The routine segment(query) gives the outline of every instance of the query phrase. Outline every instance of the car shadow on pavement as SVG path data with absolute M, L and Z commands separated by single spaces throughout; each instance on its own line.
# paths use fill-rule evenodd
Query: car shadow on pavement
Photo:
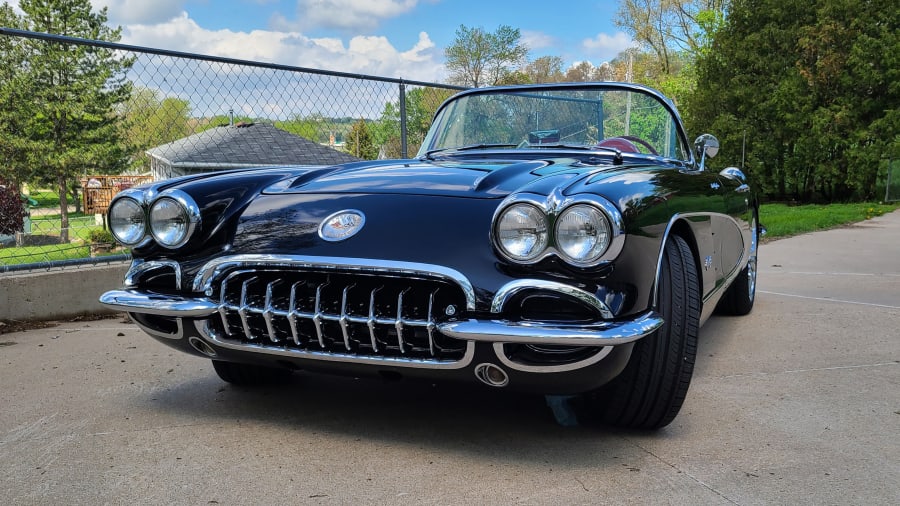
M 238 420 L 242 423 L 281 426 L 284 430 L 333 435 L 388 444 L 400 444 L 530 463 L 549 464 L 567 468 L 594 468 L 599 464 L 622 465 L 619 459 L 635 452 L 636 440 L 673 437 L 678 431 L 674 426 L 655 432 L 625 431 L 613 428 L 590 426 L 563 427 L 556 423 L 544 397 L 454 384 L 436 385 L 411 381 L 387 381 L 318 375 L 296 374 L 285 385 L 256 388 L 237 387 L 221 382 L 209 368 L 209 375 L 131 398 L 141 407 L 218 425 Z

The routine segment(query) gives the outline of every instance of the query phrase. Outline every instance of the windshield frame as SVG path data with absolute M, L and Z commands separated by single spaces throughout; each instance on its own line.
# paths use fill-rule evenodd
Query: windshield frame
M 646 153 L 625 153 L 632 156 L 675 160 L 695 167 L 694 153 L 688 142 L 681 117 L 673 103 L 657 90 L 639 84 L 614 82 L 580 83 L 565 83 L 507 86 L 469 89 L 456 94 L 442 103 L 435 113 L 430 127 L 416 156 L 420 159 L 431 158 L 434 154 L 451 155 L 461 151 L 471 152 L 473 145 L 448 146 L 436 147 L 439 135 L 445 130 L 448 112 L 463 99 L 478 95 L 494 95 L 515 94 L 525 96 L 532 93 L 536 96 L 543 92 L 572 92 L 580 90 L 595 92 L 627 92 L 645 95 L 663 107 L 670 117 L 671 122 L 675 129 L 674 136 L 680 147 L 676 148 L 684 153 L 685 158 L 660 156 Z M 507 148 L 503 149 L 514 149 L 519 152 L 532 152 L 539 153 L 548 149 L 537 144 L 533 145 L 521 146 L 527 149 Z M 608 154 L 617 150 L 599 147 L 595 148 L 599 154 Z M 483 150 L 496 150 L 497 148 L 486 143 Z M 580 146 L 571 148 L 583 152 L 588 146 Z M 560 150 L 566 147 L 553 146 Z

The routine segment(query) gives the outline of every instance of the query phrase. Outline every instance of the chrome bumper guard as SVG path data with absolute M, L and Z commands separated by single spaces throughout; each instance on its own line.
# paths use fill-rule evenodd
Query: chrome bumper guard
M 605 321 L 581 325 L 541 322 L 515 322 L 503 320 L 468 320 L 438 324 L 436 329 L 445 335 L 460 340 L 528 344 L 587 346 L 602 346 L 623 344 L 638 340 L 652 333 L 663 325 L 663 318 L 655 311 L 649 311 L 631 320 L 615 321 Z M 163 316 L 207 319 L 218 312 L 219 303 L 202 297 L 195 298 L 144 292 L 133 290 L 115 290 L 104 293 L 99 299 L 102 304 L 116 311 L 142 313 Z
M 515 322 L 503 320 L 471 320 L 447 323 L 438 325 L 438 330 L 447 336 L 463 340 L 527 344 L 586 346 L 602 346 L 623 344 L 635 341 L 653 333 L 664 324 L 662 317 L 654 311 L 649 311 L 632 320 L 601 322 L 581 325 L 541 322 Z

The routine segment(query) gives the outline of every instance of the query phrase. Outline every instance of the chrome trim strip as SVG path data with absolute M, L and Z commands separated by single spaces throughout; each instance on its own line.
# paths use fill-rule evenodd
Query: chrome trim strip
M 170 267 L 174 270 L 176 287 L 179 291 L 182 287 L 182 273 L 180 264 L 173 260 L 160 260 L 146 261 L 139 259 L 134 259 L 129 269 L 125 275 L 124 284 L 125 288 L 133 288 L 137 287 L 142 277 L 149 272 L 153 270 L 166 267 Z
M 611 353 L 613 346 L 606 346 L 599 349 L 596 354 L 584 360 L 568 364 L 543 366 L 535 365 L 527 365 L 518 363 L 508 358 L 505 354 L 503 350 L 504 343 L 494 343 L 493 348 L 499 361 L 511 369 L 533 373 L 555 373 L 566 372 L 575 370 L 590 366 L 599 362 Z
M 470 281 L 461 273 L 453 269 L 437 265 L 420 263 L 391 261 L 375 259 L 286 255 L 247 254 L 220 257 L 210 261 L 201 268 L 194 279 L 192 288 L 195 293 L 213 294 L 212 283 L 222 271 L 236 267 L 244 267 L 263 266 L 271 268 L 301 268 L 323 270 L 341 270 L 380 274 L 397 274 L 435 279 L 435 278 L 455 282 L 464 292 L 468 311 L 475 309 L 475 290 Z
M 607 305 L 593 294 L 573 286 L 553 281 L 533 279 L 521 279 L 509 282 L 500 288 L 496 293 L 491 305 L 491 313 L 501 313 L 508 300 L 521 291 L 530 290 L 541 290 L 554 292 L 574 298 L 597 310 L 603 319 L 613 319 L 614 315 Z
M 652 333 L 662 326 L 664 322 L 660 314 L 653 311 L 649 311 L 632 320 L 596 323 L 581 325 L 539 322 L 514 322 L 502 320 L 471 320 L 438 324 L 439 331 L 452 338 L 465 340 L 510 343 L 585 346 L 602 346 L 623 344 L 638 340 Z
M 294 358 L 322 361 L 353 363 L 399 367 L 426 369 L 453 370 L 465 368 L 472 362 L 475 354 L 475 342 L 468 342 L 464 356 L 458 361 L 453 362 L 436 360 L 410 359 L 393 357 L 365 357 L 348 354 L 341 354 L 283 348 L 272 348 L 257 344 L 242 344 L 224 339 L 212 332 L 208 320 L 195 320 L 195 328 L 205 339 L 216 345 L 228 349 Z
M 156 294 L 131 290 L 113 290 L 104 293 L 99 297 L 99 302 L 110 309 L 123 312 L 131 312 L 165 316 L 204 318 L 216 313 L 218 305 L 208 299 Z

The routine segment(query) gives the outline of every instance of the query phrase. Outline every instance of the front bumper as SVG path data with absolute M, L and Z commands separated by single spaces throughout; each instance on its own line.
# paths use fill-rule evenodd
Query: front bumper
M 344 258 L 259 255 L 238 255 L 213 258 L 189 279 L 182 279 L 180 265 L 173 261 L 136 261 L 125 278 L 125 288 L 104 293 L 99 299 L 106 307 L 131 314 L 135 322 L 149 335 L 177 350 L 214 359 L 359 376 L 412 377 L 471 381 L 489 363 L 507 370 L 514 389 L 558 393 L 588 391 L 609 381 L 623 370 L 635 342 L 663 326 L 662 316 L 653 310 L 628 318 L 617 318 L 600 298 L 580 288 L 550 280 L 516 279 L 500 287 L 490 299 L 477 304 L 475 288 L 461 272 L 438 265 Z M 523 299 L 536 294 L 579 306 L 594 316 L 580 321 L 512 319 Z M 475 306 L 488 305 L 481 313 Z
M 651 334 L 663 325 L 663 318 L 655 311 L 648 311 L 633 319 L 618 321 L 605 321 L 586 324 L 568 324 L 556 322 L 517 322 L 498 319 L 473 319 L 435 324 L 436 330 L 448 336 L 459 340 L 540 345 L 591 346 L 608 346 L 630 343 Z M 170 317 L 203 319 L 215 316 L 220 311 L 220 303 L 204 297 L 188 297 L 160 294 L 131 289 L 133 290 L 115 290 L 104 293 L 99 300 L 106 307 L 118 311 Z

